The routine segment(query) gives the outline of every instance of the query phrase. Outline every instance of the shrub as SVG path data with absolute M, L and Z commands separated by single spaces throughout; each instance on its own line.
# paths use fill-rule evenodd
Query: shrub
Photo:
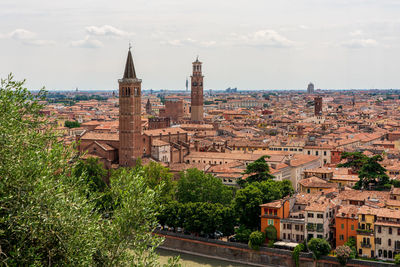
M 268 243 L 267 247 L 268 246 L 270 248 L 274 248 L 274 240 L 269 240 Z
M 395 257 L 395 264 L 400 265 L 400 254 L 397 254 Z
M 317 238 L 313 238 L 308 242 L 308 246 L 309 250 L 313 253 L 314 258 L 318 260 L 319 259 L 323 256 L 324 256 L 328 255 L 331 249 L 331 247 L 328 242 L 324 239 Z
M 304 244 L 300 243 L 302 244 L 298 244 L 294 249 L 292 253 L 292 257 L 295 262 L 295 266 L 298 267 L 299 265 L 299 260 L 300 252 L 304 251 L 305 249 L 305 248 Z
M 349 246 L 344 245 L 336 248 L 335 253 L 336 251 L 337 258 L 339 262 L 342 266 L 345 266 L 350 258 L 351 258 L 352 250 Z
M 272 225 L 269 225 L 265 230 L 267 239 L 270 240 L 277 240 L 277 232 L 276 228 Z
M 255 250 L 259 250 L 260 246 L 265 242 L 265 235 L 263 232 L 257 231 L 255 231 L 251 233 L 249 237 L 249 240 L 248 244 L 250 248 Z
M 237 241 L 240 242 L 247 243 L 249 240 L 250 234 L 252 233 L 251 230 L 246 228 L 245 226 L 241 225 L 239 228 L 235 229 L 236 236 L 235 234 L 235 236 Z

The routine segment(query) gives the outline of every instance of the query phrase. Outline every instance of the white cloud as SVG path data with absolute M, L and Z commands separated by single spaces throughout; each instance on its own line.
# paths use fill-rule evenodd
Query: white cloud
M 173 46 L 192 46 L 207 47 L 211 47 L 216 45 L 217 43 L 214 41 L 200 41 L 189 38 L 184 38 L 186 39 L 179 39 L 164 41 L 161 42 L 161 44 L 165 44 Z
M 133 35 L 133 34 L 116 28 L 112 26 L 108 25 L 104 25 L 99 27 L 95 26 L 89 26 L 85 28 L 87 33 L 90 35 L 101 36 L 106 36 L 117 37 L 128 36 Z
M 351 37 L 352 36 L 359 36 L 363 35 L 363 31 L 359 30 L 354 30 L 356 31 L 350 32 Z
M 297 43 L 288 39 L 280 34 L 273 30 L 261 30 L 249 34 L 243 35 L 232 34 L 233 39 L 234 43 L 241 45 L 255 46 L 266 47 L 279 47 L 277 48 L 290 47 L 295 46 Z
M 21 42 L 22 44 L 36 46 L 45 46 L 54 45 L 55 43 L 56 42 L 51 40 L 37 39 L 37 34 L 31 31 L 24 29 L 17 29 L 7 34 L 0 34 L 0 38 L 6 38 Z
M 86 36 L 85 39 L 70 42 L 71 47 L 89 48 L 99 48 L 103 46 L 103 43 L 100 41 L 95 39 L 91 39 L 90 36 Z
M 12 32 L 8 34 L 9 37 L 16 40 L 31 40 L 35 38 L 36 37 L 36 33 L 23 29 L 17 29 Z
M 378 43 L 376 40 L 372 39 L 351 39 L 351 40 L 341 43 L 342 46 L 349 48 L 362 48 L 375 47 L 379 44 Z

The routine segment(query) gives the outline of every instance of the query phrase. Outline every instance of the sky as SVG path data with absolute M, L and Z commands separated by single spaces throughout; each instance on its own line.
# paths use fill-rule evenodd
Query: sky
M 308 83 L 313 82 L 318 89 L 365 89 L 400 88 L 400 0 L 212 0 L 129 0 L 70 0 L 66 1 L 44 0 L 0 0 L 0 77 L 4 78 L 12 72 L 17 80 L 26 79 L 27 88 L 34 90 L 45 86 L 47 90 L 71 90 L 77 88 L 84 90 L 109 90 L 118 88 L 118 79 L 122 77 L 130 41 L 137 75 L 142 81 L 143 89 L 184 89 L 186 77 L 190 78 L 191 64 L 198 55 L 203 64 L 204 84 L 206 89 L 224 89 L 236 86 L 239 90 L 306 89 Z

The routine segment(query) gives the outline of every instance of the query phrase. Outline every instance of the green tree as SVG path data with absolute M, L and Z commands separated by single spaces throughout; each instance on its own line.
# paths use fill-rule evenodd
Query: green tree
M 268 181 L 250 183 L 249 185 L 244 188 L 237 191 L 236 196 L 234 200 L 234 209 L 238 217 L 240 223 L 245 225 L 246 227 L 254 230 L 259 229 L 260 225 L 260 205 L 266 203 L 276 200 L 281 199 L 293 193 L 293 189 L 290 181 L 286 180 L 282 181 L 266 180 Z
M 400 265 L 400 254 L 397 254 L 395 257 L 395 263 L 396 265 Z
M 154 248 L 162 241 L 151 233 L 156 221 L 154 196 L 157 192 L 148 188 L 144 182 L 144 178 L 133 174 L 127 170 L 123 171 L 121 176 L 113 177 L 111 181 L 111 197 L 118 203 L 113 212 L 112 220 L 104 218 L 96 208 L 94 195 L 85 175 L 75 175 L 73 170 L 78 163 L 73 160 L 74 151 L 69 147 L 64 147 L 53 132 L 47 130 L 47 122 L 40 112 L 43 107 L 37 102 L 44 97 L 45 92 L 41 91 L 34 96 L 23 86 L 23 82 L 15 82 L 10 75 L 9 78 L 1 81 L 0 92 L 0 110 L 2 118 L 0 124 L 0 240 L 1 251 L 0 258 L 1 265 L 14 266 L 117 266 L 135 265 L 140 266 L 159 266 Z
M 241 225 L 239 228 L 235 229 L 235 237 L 238 242 L 247 243 L 249 242 L 250 234 L 252 233 L 251 229 L 246 228 L 244 225 Z
M 248 244 L 250 248 L 255 250 L 259 250 L 260 246 L 264 244 L 265 240 L 265 235 L 263 232 L 259 231 L 255 231 L 250 234 Z
M 352 249 L 348 246 L 345 245 L 337 247 L 335 251 L 337 258 L 339 262 L 342 266 L 345 266 L 350 258 L 351 258 L 352 254 Z
M 72 168 L 72 173 L 74 177 L 80 177 L 85 184 L 85 186 L 88 186 L 89 191 L 86 193 L 92 198 L 93 198 L 96 204 L 96 209 L 101 212 L 103 212 L 106 217 L 110 216 L 109 212 L 111 212 L 113 208 L 113 201 L 111 196 L 110 189 L 106 182 L 108 173 L 106 169 L 104 169 L 103 164 L 99 162 L 98 158 L 90 157 L 84 160 L 82 159 L 78 160 L 76 164 Z
M 80 127 L 80 123 L 76 121 L 65 121 L 64 126 L 70 128 L 75 128 Z
M 299 262 L 300 254 L 301 252 L 305 251 L 305 247 L 303 243 L 301 243 L 297 245 L 294 249 L 292 253 L 292 257 L 295 262 L 295 266 L 297 267 L 299 266 Z
M 338 164 L 339 167 L 350 167 L 355 172 L 357 172 L 360 179 L 357 183 L 355 187 L 357 189 L 369 189 L 369 185 L 374 185 L 378 189 L 382 189 L 385 185 L 389 183 L 389 178 L 387 174 L 386 175 L 386 170 L 379 162 L 383 160 L 383 157 L 381 155 L 377 155 L 370 157 L 368 157 L 360 152 L 344 152 L 341 157 L 348 161 L 342 164 Z
M 313 254 L 314 259 L 318 260 L 319 259 L 323 256 L 324 256 L 328 255 L 331 250 L 331 247 L 328 242 L 324 239 L 316 238 L 312 238 L 308 243 L 308 247 L 309 249 Z
M 267 180 L 274 179 L 274 176 L 270 174 L 269 164 L 265 161 L 265 158 L 269 158 L 269 156 L 263 156 L 248 165 L 247 165 L 246 169 L 243 173 L 249 175 L 246 179 L 246 183 L 259 182 L 265 181 Z
M 274 242 L 275 241 L 277 240 L 277 230 L 274 225 L 270 225 L 265 229 L 266 237 L 267 239 Z
M 357 254 L 356 242 L 356 238 L 354 237 L 349 237 L 347 242 L 346 242 L 343 244 L 351 248 L 352 250 L 351 256 L 349 256 L 353 259 L 356 258 Z
M 385 185 L 389 183 L 389 177 L 386 173 L 386 169 L 378 163 L 383 160 L 382 156 L 380 155 L 375 155 L 375 156 L 368 158 L 365 163 L 361 168 L 358 173 L 360 178 L 359 185 L 363 188 L 367 188 L 370 184 L 374 185 L 379 188 L 383 188 Z
M 142 172 L 146 180 L 147 184 L 150 188 L 154 189 L 161 186 L 160 195 L 157 199 L 158 199 L 160 203 L 167 203 L 173 200 L 176 186 L 174 182 L 172 181 L 173 175 L 166 166 L 165 167 L 159 163 L 155 162 L 151 162 L 143 167 Z
M 199 202 L 220 203 L 225 205 L 230 204 L 233 198 L 233 194 L 232 189 L 222 183 L 222 181 L 210 174 L 206 174 L 198 169 L 189 169 L 180 173 L 180 178 L 177 185 L 177 189 L 176 196 L 178 201 L 183 203 L 192 202 Z

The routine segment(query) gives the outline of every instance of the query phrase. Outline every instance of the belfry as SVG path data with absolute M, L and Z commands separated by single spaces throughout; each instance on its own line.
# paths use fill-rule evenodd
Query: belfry
M 119 85 L 119 166 L 134 166 L 137 159 L 141 157 L 143 152 L 141 138 L 141 92 L 141 79 L 138 79 L 136 75 L 134 64 L 131 52 L 129 48 L 124 74 L 122 79 L 118 79 Z

